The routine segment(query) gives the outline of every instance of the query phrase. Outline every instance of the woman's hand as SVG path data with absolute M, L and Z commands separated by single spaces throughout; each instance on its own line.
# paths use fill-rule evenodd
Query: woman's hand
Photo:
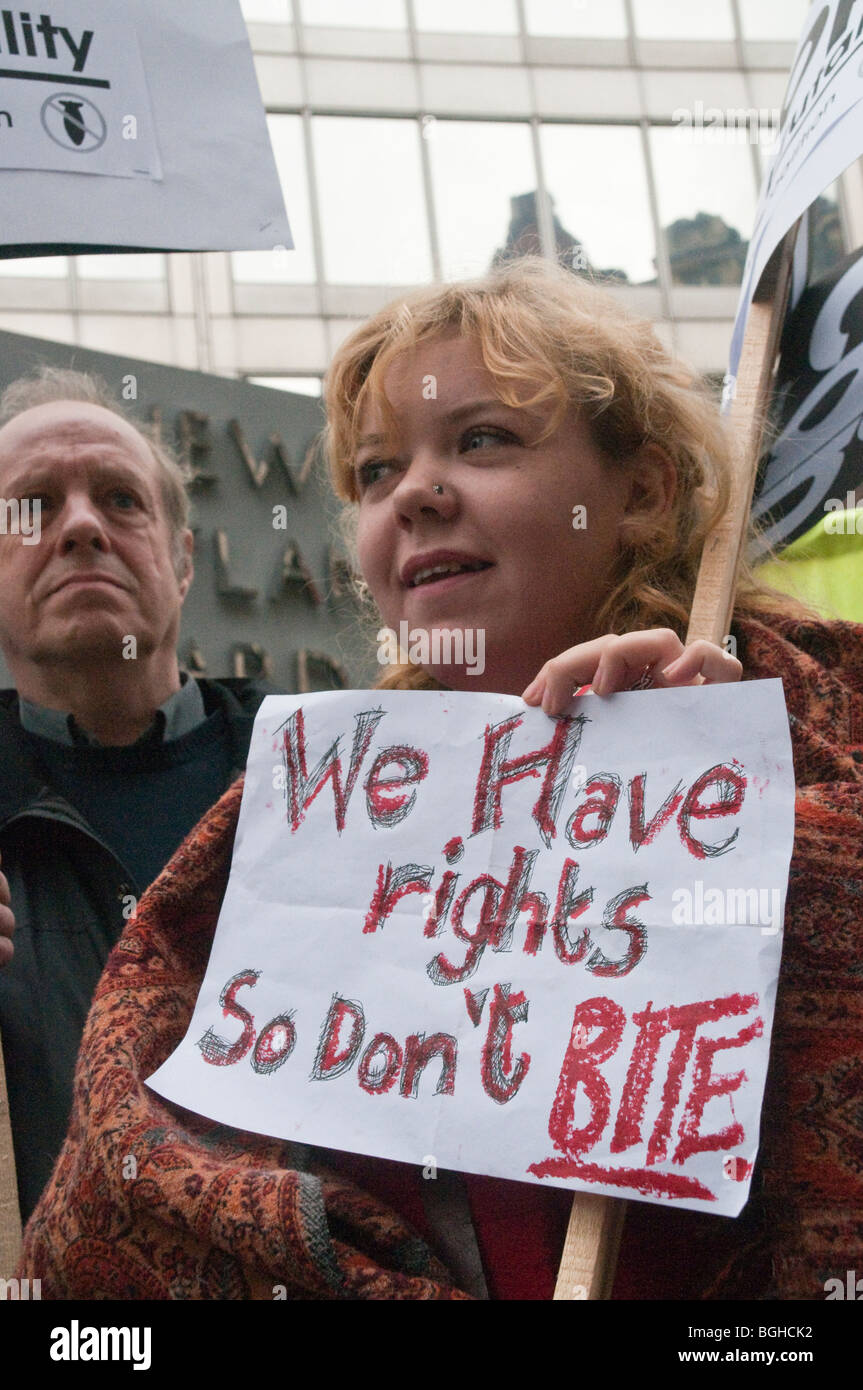
M 653 629 L 618 636 L 609 635 L 572 647 L 545 663 L 521 697 L 530 705 L 540 705 L 547 715 L 558 715 L 565 709 L 578 689 L 589 683 L 595 694 L 606 695 L 630 689 L 644 676 L 657 688 L 740 681 L 742 674 L 742 664 L 722 648 L 706 640 L 698 640 L 685 647 L 671 629 Z
M 15 921 L 11 908 L 11 897 L 8 882 L 5 876 L 0 871 L 0 968 L 11 960 L 13 952 L 12 937 L 15 925 Z

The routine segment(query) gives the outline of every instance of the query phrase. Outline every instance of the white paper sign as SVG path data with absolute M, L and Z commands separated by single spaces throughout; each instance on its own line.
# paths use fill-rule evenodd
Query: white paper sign
M 289 248 L 293 245 L 239 0 L 53 0 L 43 10 L 0 7 L 0 247 L 77 250 L 111 247 L 145 250 L 216 250 Z
M 515 697 L 438 692 L 348 692 L 267 699 L 255 725 L 230 879 L 205 978 L 186 1039 L 149 1082 L 162 1096 L 220 1121 L 292 1140 L 457 1170 L 736 1214 L 746 1199 L 757 1146 L 793 833 L 793 772 L 781 681 L 580 698 L 565 719 L 550 720 Z
M 863 11 L 863 0 L 817 0 L 809 11 L 789 79 L 779 136 L 762 189 L 745 265 L 741 294 L 732 339 L 724 405 L 730 405 L 750 304 L 767 262 L 784 234 L 835 178 L 863 153 Z
M 106 6 L 103 0 L 53 0 L 49 12 L 3 8 L 0 15 L 0 169 L 56 170 L 107 176 L 160 178 L 162 173 L 132 7 Z

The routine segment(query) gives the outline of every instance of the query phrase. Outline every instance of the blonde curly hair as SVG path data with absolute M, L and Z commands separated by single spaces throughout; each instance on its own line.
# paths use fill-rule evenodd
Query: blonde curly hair
M 629 527 L 613 571 L 608 593 L 596 617 L 597 635 L 668 626 L 684 637 L 705 537 L 728 504 L 731 486 L 729 437 L 709 387 L 693 370 L 667 352 L 649 321 L 632 317 L 612 294 L 556 264 L 536 257 L 510 263 L 476 280 L 422 288 L 388 305 L 351 335 L 335 354 L 325 381 L 326 426 L 324 442 L 336 494 L 349 505 L 358 502 L 353 464 L 362 409 L 372 399 L 392 423 L 392 414 L 383 389 L 383 378 L 392 360 L 423 342 L 453 333 L 476 340 L 503 402 L 513 407 L 553 406 L 546 436 L 558 427 L 567 409 L 576 408 L 588 424 L 592 440 L 611 468 L 625 469 L 644 445 L 658 445 L 674 463 L 676 495 L 658 525 L 654 517 L 648 528 Z M 738 584 L 736 607 L 796 611 L 793 601 L 757 582 L 745 563 Z M 430 686 L 436 683 L 418 668 L 389 667 L 378 684 L 383 687 Z

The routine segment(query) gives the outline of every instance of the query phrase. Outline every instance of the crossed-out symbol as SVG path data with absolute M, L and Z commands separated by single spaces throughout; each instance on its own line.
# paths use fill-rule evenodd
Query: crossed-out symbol
M 107 136 L 107 124 L 98 107 L 91 101 L 75 93 L 62 92 L 53 94 L 46 99 L 41 108 L 41 122 L 50 139 L 64 149 L 84 153 L 92 152 L 101 147 Z

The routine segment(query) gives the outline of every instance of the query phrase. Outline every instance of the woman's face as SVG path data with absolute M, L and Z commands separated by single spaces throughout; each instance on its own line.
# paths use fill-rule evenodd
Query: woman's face
M 380 408 L 371 403 L 362 414 L 355 464 L 359 497 L 358 548 L 360 566 L 385 624 L 400 636 L 421 630 L 429 636 L 417 649 L 422 665 L 449 688 L 521 693 L 545 661 L 560 651 L 596 635 L 593 620 L 606 594 L 626 505 L 626 473 L 605 462 L 592 443 L 587 425 L 570 412 L 550 436 L 540 439 L 553 407 L 518 409 L 502 404 L 475 339 L 450 336 L 428 342 L 394 360 L 384 376 L 384 390 L 393 408 L 397 433 L 388 436 Z M 462 650 L 453 639 L 435 641 L 435 633 L 464 633 Z

